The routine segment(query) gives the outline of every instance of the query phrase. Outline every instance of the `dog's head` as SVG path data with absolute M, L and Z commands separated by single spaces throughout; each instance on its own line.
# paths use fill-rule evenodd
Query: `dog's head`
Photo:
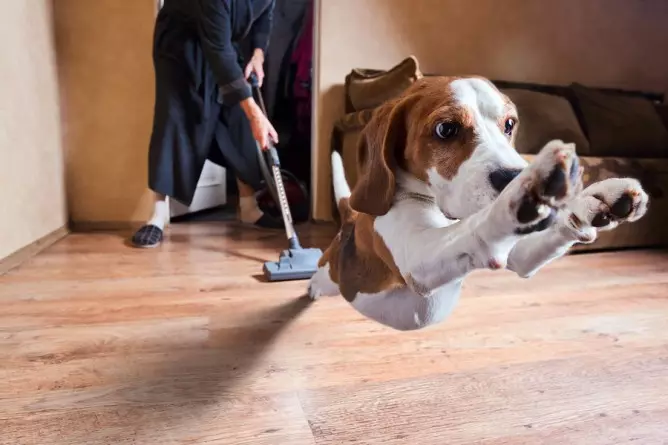
M 350 198 L 352 208 L 361 212 L 379 216 L 388 212 L 392 204 L 396 182 L 413 177 L 425 184 L 446 216 L 457 220 L 470 215 L 492 202 L 506 185 L 525 167 L 526 163 L 514 149 L 514 139 L 519 126 L 517 110 L 513 103 L 486 79 L 474 77 L 464 78 L 426 77 L 416 82 L 399 97 L 379 107 L 363 131 L 358 152 L 358 162 L 362 172 Z

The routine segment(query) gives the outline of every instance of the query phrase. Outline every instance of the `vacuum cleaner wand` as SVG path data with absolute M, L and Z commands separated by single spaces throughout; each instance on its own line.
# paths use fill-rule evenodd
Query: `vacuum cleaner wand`
M 266 262 L 263 266 L 263 272 L 266 278 L 270 281 L 301 280 L 310 278 L 317 270 L 319 261 L 322 255 L 322 250 L 315 248 L 302 248 L 295 230 L 289 205 L 283 182 L 278 153 L 273 144 L 269 142 L 268 151 L 268 160 L 271 169 L 279 205 L 283 219 L 289 244 L 288 249 L 281 252 L 278 262 Z M 251 78 L 251 83 L 256 94 L 258 103 L 265 116 L 267 113 L 257 80 L 253 74 Z M 264 155 L 260 153 L 259 161 L 263 163 Z
M 279 202 L 279 205 L 286 230 L 286 235 L 290 243 L 291 248 L 299 248 L 299 244 L 294 227 L 290 208 L 282 179 L 282 175 L 280 167 L 280 161 L 275 147 L 270 142 L 268 150 L 271 168 Z

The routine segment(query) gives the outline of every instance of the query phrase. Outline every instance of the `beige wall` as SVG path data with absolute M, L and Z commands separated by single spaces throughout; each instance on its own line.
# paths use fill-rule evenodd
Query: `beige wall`
M 50 1 L 44 0 L 0 1 L 0 238 L 0 259 L 63 227 L 67 221 L 66 214 L 56 73 L 52 33 Z
M 67 195 L 71 218 L 74 223 L 124 223 L 143 220 L 149 215 L 151 196 L 147 188 L 147 170 L 148 144 L 151 130 L 154 89 L 153 70 L 151 54 L 153 28 L 157 6 L 155 0 L 53 0 L 59 73 L 62 100 L 64 141 L 67 178 Z
M 618 0 L 319 0 L 318 18 L 316 122 L 317 130 L 314 178 L 316 183 L 314 215 L 317 219 L 330 219 L 329 140 L 333 123 L 343 112 L 342 81 L 351 68 L 362 67 L 387 69 L 411 53 L 417 57 L 424 72 L 454 74 L 474 73 L 498 79 L 563 84 L 578 81 L 589 85 L 668 91 L 668 2 L 661 0 L 632 1 Z

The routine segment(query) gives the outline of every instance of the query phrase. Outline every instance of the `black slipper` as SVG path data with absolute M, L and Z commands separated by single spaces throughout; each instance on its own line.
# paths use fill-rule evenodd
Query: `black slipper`
M 277 219 L 266 213 L 263 213 L 259 219 L 254 222 L 248 222 L 240 221 L 243 225 L 257 228 L 270 229 L 284 229 L 284 224 L 282 220 Z
M 255 221 L 254 225 L 258 227 L 272 229 L 283 229 L 284 225 L 283 221 L 275 218 L 271 216 L 266 213 L 262 213 L 264 214 L 256 221 Z
M 132 242 L 135 247 L 146 248 L 150 248 L 155 247 L 159 245 L 163 239 L 163 230 L 156 226 L 151 224 L 142 226 L 132 237 Z

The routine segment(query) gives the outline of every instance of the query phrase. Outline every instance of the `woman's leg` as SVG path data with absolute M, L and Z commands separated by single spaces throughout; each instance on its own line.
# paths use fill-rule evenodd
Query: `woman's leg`
M 163 238 L 163 233 L 165 225 L 169 223 L 170 216 L 168 203 L 166 195 L 154 192 L 154 209 L 151 217 L 140 229 L 136 231 L 132 238 L 132 243 L 137 247 L 141 247 L 145 248 L 158 246 Z
M 259 208 L 255 195 L 254 189 L 237 177 L 236 180 L 239 192 L 239 218 L 243 223 L 252 224 L 259 227 L 266 228 L 282 228 L 283 224 L 281 220 L 277 220 L 266 214 Z
M 254 189 L 250 186 L 246 184 L 237 177 L 236 179 L 239 195 L 239 217 L 242 222 L 249 223 L 254 223 L 262 217 L 263 213 L 259 208 L 255 196 Z
M 242 181 L 237 176 L 236 180 L 239 191 L 239 193 L 240 197 L 244 197 L 245 198 L 250 197 L 254 197 L 254 190 L 253 188 Z
M 159 193 L 154 193 L 154 210 L 151 219 L 146 223 L 155 226 L 162 229 L 169 223 L 170 218 L 168 201 L 167 200 L 167 196 Z
M 131 239 L 137 247 L 154 247 L 162 241 L 164 227 L 170 218 L 166 196 L 189 206 L 192 201 L 207 154 L 212 144 L 221 106 L 216 101 L 216 89 L 214 76 L 197 61 L 204 58 L 198 39 L 189 26 L 177 17 L 169 17 L 162 9 L 155 26 L 155 46 L 153 55 L 156 89 L 152 132 L 149 144 L 148 186 L 155 194 L 152 217 Z
M 265 213 L 259 208 L 255 195 L 262 185 L 262 177 L 258 163 L 257 146 L 247 118 L 239 105 L 231 106 L 223 105 L 219 118 L 219 124 L 216 129 L 215 146 L 208 158 L 215 163 L 222 166 L 235 177 L 239 195 L 239 201 L 238 216 L 241 222 L 263 228 L 270 228 L 279 229 L 283 227 L 282 220 L 276 219 Z

